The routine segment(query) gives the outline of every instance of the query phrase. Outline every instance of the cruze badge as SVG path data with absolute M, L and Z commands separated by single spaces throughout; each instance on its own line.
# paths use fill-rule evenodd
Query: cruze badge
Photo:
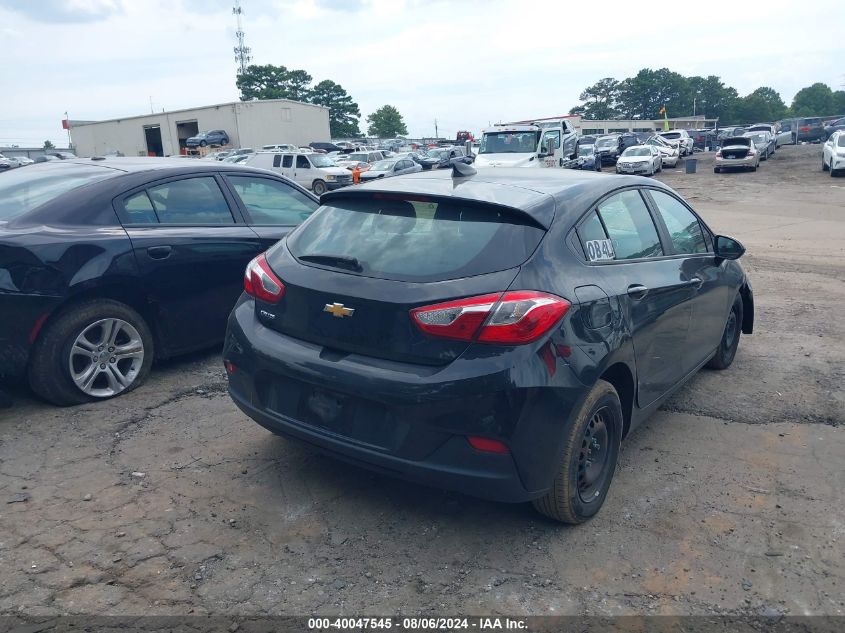
M 352 316 L 355 310 L 352 308 L 346 308 L 343 304 L 337 303 L 331 304 L 326 304 L 323 311 L 332 314 L 336 318 L 340 318 Z

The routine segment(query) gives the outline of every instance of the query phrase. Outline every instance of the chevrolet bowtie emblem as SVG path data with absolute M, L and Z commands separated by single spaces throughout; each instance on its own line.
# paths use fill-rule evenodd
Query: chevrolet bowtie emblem
M 346 308 L 343 304 L 337 303 L 331 304 L 326 304 L 323 311 L 331 314 L 337 318 L 341 318 L 349 316 L 352 316 L 355 310 L 352 308 Z

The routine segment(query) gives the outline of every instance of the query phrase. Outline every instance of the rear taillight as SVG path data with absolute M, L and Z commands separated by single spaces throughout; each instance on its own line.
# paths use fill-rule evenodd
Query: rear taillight
M 550 330 L 566 313 L 570 306 L 569 302 L 557 296 L 535 291 L 512 291 L 462 299 L 414 309 L 410 312 L 412 319 L 423 332 L 436 337 L 505 345 L 519 345 L 535 341 Z
M 801 132 L 809 132 L 810 128 L 805 126 L 806 127 L 803 127 L 799 128 Z
M 715 157 L 722 157 L 722 154 L 720 150 L 716 152 Z
M 244 289 L 247 294 L 268 303 L 277 303 L 283 296 L 285 291 L 285 287 L 281 281 L 270 268 L 263 253 L 250 262 L 247 266 L 244 277 Z

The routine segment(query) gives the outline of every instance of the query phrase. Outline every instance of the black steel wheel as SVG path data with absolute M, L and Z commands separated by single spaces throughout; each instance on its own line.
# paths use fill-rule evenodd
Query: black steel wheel
M 743 307 L 741 295 L 737 294 L 728 316 L 722 338 L 719 343 L 719 347 L 711 360 L 707 363 L 707 367 L 720 370 L 727 369 L 732 363 L 735 357 L 738 347 L 741 335 L 743 316 Z
M 614 386 L 603 380 L 598 380 L 579 409 L 564 426 L 563 450 L 560 463 L 550 488 L 545 495 L 533 502 L 534 507 L 543 514 L 561 522 L 573 524 L 582 523 L 596 514 L 603 505 L 615 471 L 622 437 L 623 415 L 619 398 Z

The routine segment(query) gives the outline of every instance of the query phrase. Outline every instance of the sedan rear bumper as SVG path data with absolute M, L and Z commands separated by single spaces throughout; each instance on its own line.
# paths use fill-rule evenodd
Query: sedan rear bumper
M 515 371 L 499 356 L 487 353 L 471 359 L 459 359 L 446 366 L 415 365 L 338 352 L 267 329 L 256 317 L 254 301 L 240 301 L 230 316 L 223 357 L 229 365 L 229 392 L 236 405 L 259 424 L 277 434 L 300 440 L 348 462 L 404 479 L 498 501 L 521 502 L 542 496 L 551 484 L 562 454 L 563 430 L 572 411 L 588 391 L 565 364 L 550 377 L 542 356 L 532 350 L 516 350 L 507 354 L 518 366 Z M 502 441 L 509 449 L 506 454 L 475 450 L 466 437 L 478 436 Z

